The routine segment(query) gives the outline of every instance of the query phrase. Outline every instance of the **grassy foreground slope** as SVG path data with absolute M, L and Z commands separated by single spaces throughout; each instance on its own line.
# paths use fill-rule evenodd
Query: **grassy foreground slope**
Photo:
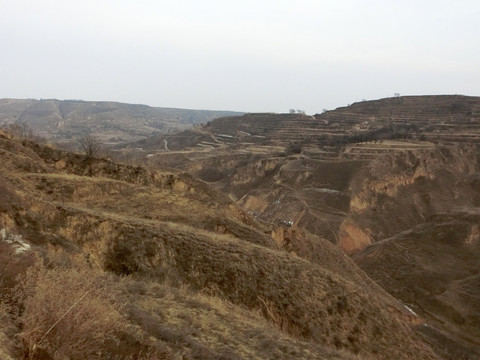
M 0 136 L 0 183 L 1 265 L 0 350 L 5 358 L 71 359 L 90 358 L 241 359 L 245 358 L 272 359 L 286 358 L 311 359 L 434 359 L 439 358 L 411 329 L 422 322 L 372 282 L 346 257 L 326 241 L 300 231 L 283 233 L 259 224 L 236 207 L 228 198 L 213 191 L 200 181 L 179 172 L 154 171 L 81 156 L 30 143 L 21 143 L 2 132 Z

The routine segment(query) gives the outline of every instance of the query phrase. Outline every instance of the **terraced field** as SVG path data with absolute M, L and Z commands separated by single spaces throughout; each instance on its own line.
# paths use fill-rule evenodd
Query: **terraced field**
M 417 96 L 390 98 L 356 103 L 349 106 L 311 116 L 302 114 L 251 113 L 238 117 L 229 117 L 217 119 L 194 129 L 171 135 L 161 135 L 144 140 L 137 145 L 144 151 L 133 157 L 159 154 L 169 151 L 187 150 L 192 152 L 210 151 L 212 156 L 220 156 L 222 151 L 261 154 L 298 153 L 318 159 L 346 159 L 371 160 L 379 155 L 401 151 L 427 149 L 438 143 L 448 146 L 455 146 L 459 144 L 480 144 L 480 97 L 452 96 Z M 163 145 L 168 142 L 168 151 Z

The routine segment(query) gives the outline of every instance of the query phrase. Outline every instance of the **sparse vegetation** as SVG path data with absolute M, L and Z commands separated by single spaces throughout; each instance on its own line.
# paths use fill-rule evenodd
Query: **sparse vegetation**
M 18 284 L 2 297 L 3 324 L 10 324 L 10 335 L 15 334 L 15 344 L 10 343 L 11 351 L 26 359 L 50 358 L 55 359 L 101 359 L 110 358 L 127 359 L 131 358 L 140 359 L 170 359 L 168 347 L 156 345 L 143 336 L 140 328 L 132 327 L 125 317 L 127 311 L 123 299 L 123 289 L 119 282 L 107 274 L 89 267 L 87 263 L 73 262 L 66 253 L 47 260 L 47 264 L 40 258 L 25 271 L 19 273 Z M 127 348 L 120 344 L 124 342 L 130 343 Z
M 18 139 L 24 143 L 28 141 L 45 142 L 45 140 L 39 136 L 35 135 L 33 130 L 28 123 L 24 122 L 14 123 L 8 125 L 4 127 L 7 132 L 13 137 Z

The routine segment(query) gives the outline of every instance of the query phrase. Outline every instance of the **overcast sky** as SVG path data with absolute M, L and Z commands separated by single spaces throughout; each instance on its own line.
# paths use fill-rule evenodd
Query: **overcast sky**
M 218 0 L 157 1 L 137 0 L 57 0 L 0 0 L 0 97 L 110 100 L 168 107 L 229 110 L 287 112 L 289 108 L 302 109 L 311 114 L 366 99 L 371 100 L 401 94 L 453 94 L 480 95 L 480 1 L 476 0 L 316 0 L 244 0 L 240 1 Z

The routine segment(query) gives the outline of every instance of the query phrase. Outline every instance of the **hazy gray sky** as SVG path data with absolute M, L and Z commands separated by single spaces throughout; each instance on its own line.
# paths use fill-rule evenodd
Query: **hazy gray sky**
M 453 94 L 480 95 L 480 0 L 404 0 L 255 0 L 150 1 L 144 0 L 57 0 L 0 0 L 0 97 L 111 100 L 160 106 L 188 108 L 286 112 L 290 108 L 302 109 L 310 113 L 321 112 L 323 108 L 331 109 L 364 99 L 373 99 L 391 96 L 396 92 L 406 94 Z

